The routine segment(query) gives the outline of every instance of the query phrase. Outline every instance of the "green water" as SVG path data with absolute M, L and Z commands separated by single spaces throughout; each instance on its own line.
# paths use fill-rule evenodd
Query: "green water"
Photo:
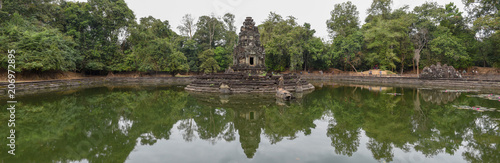
M 439 90 L 428 90 L 359 86 L 345 86 L 326 84 L 310 93 L 303 94 L 301 98 L 291 102 L 283 102 L 265 95 L 234 95 L 194 94 L 183 91 L 183 87 L 140 87 L 114 88 L 104 87 L 19 97 L 16 111 L 16 156 L 7 153 L 8 113 L 4 108 L 0 113 L 0 141 L 1 147 L 0 162 L 141 162 L 361 162 L 498 162 L 500 158 L 500 137 L 499 126 L 500 112 L 468 110 L 458 109 L 453 106 L 481 106 L 487 108 L 500 108 L 500 101 L 467 96 L 481 93 L 452 93 Z M 2 107 L 7 108 L 4 98 Z M 394 95 L 385 93 L 399 93 Z

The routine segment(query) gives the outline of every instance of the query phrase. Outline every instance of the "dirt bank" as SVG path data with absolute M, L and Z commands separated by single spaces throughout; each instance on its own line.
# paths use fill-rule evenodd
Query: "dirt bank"
M 374 76 L 331 75 L 308 74 L 300 76 L 304 79 L 313 84 L 318 83 L 336 83 L 357 84 L 381 86 L 398 87 L 428 88 L 465 89 L 496 90 L 500 90 L 500 75 L 469 76 L 459 79 L 420 79 L 416 77 Z M 16 82 L 16 95 L 31 94 L 35 94 L 41 92 L 47 92 L 58 91 L 81 88 L 87 88 L 103 86 L 124 86 L 145 85 L 149 86 L 164 85 L 187 85 L 196 79 L 193 77 L 81 77 L 74 79 L 73 78 L 67 79 L 48 80 Z M 7 82 L 0 82 L 0 97 L 6 97 L 7 93 Z

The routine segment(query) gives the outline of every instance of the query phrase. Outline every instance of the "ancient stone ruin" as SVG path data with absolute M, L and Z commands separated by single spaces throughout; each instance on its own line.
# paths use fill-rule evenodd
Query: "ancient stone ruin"
M 276 93 L 285 98 L 286 99 L 292 99 L 290 92 L 301 92 L 313 90 L 314 86 L 306 81 L 301 79 L 298 75 L 293 74 L 273 75 L 275 74 L 265 72 L 265 51 L 260 42 L 260 35 L 256 26 L 251 17 L 247 17 L 244 22 L 239 35 L 238 45 L 234 48 L 233 57 L 233 65 L 223 73 L 206 74 L 198 77 L 190 84 L 184 90 L 199 92 L 234 93 L 248 93 L 252 92 L 267 93 Z
M 291 92 L 301 92 L 315 89 L 314 86 L 304 80 L 301 80 L 300 77 L 294 74 L 274 75 L 268 75 L 264 76 L 258 75 L 253 75 L 243 72 L 234 72 L 232 73 L 222 73 L 202 75 L 197 77 L 197 79 L 187 86 L 185 89 L 189 91 L 202 92 L 225 93 L 246 93 L 250 92 L 267 93 L 276 93 L 280 82 L 279 80 L 282 76 L 283 80 L 281 89 Z
M 233 64 L 232 69 L 235 71 L 245 72 L 255 74 L 261 73 L 261 72 L 265 71 L 265 52 L 263 47 L 260 41 L 260 35 L 258 29 L 255 25 L 254 21 L 251 17 L 247 17 L 244 22 L 239 35 L 239 40 L 237 45 L 234 49 L 233 56 Z
M 420 74 L 420 78 L 432 79 L 443 78 L 462 78 L 461 74 L 457 71 L 455 70 L 453 66 L 447 66 L 445 63 L 442 67 L 439 61 L 436 65 L 432 65 L 429 67 L 425 67 L 423 70 L 422 74 Z

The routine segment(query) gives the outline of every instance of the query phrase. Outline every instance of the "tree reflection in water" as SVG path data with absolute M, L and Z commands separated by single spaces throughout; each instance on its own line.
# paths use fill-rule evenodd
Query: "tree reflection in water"
M 175 125 L 186 142 L 200 139 L 215 144 L 220 141 L 231 142 L 238 140 L 247 158 L 254 158 L 263 140 L 269 140 L 271 144 L 277 144 L 284 139 L 295 140 L 301 133 L 308 137 L 316 127 L 315 121 L 325 117 L 329 119 L 326 135 L 331 141 L 332 150 L 338 155 L 353 156 L 361 146 L 361 137 L 367 137 L 366 148 L 371 151 L 373 158 L 380 161 L 394 161 L 394 150 L 399 149 L 405 152 L 417 151 L 428 157 L 433 157 L 441 153 L 454 154 L 461 146 L 466 151 L 462 153 L 463 159 L 472 162 L 494 162 L 500 160 L 498 145 L 500 141 L 499 124 L 500 112 L 479 112 L 455 109 L 452 105 L 498 107 L 497 101 L 465 97 L 471 93 L 449 94 L 433 90 L 406 89 L 383 87 L 378 88 L 362 86 L 339 86 L 331 87 L 332 83 L 323 85 L 313 92 L 304 95 L 298 100 L 291 102 L 276 101 L 275 97 L 261 94 L 243 95 L 230 95 L 190 94 L 177 87 L 99 88 L 22 97 L 16 115 L 21 118 L 16 119 L 16 150 L 19 154 L 13 157 L 4 152 L 0 154 L 2 162 L 50 162 L 87 160 L 93 162 L 124 162 L 137 145 L 154 145 L 160 140 L 169 140 Z M 9 113 L 2 109 L 0 113 L 0 122 L 8 121 Z M 7 125 L 1 125 L 0 131 L 7 131 Z M 0 137 L 8 137 L 7 132 L 0 132 Z M 0 146 L 1 151 L 7 151 L 8 146 Z M 385 93 L 399 93 L 403 96 L 390 95 Z

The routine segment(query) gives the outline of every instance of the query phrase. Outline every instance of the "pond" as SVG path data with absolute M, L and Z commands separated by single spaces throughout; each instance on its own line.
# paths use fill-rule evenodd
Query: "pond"
M 500 103 L 498 95 L 487 92 L 402 88 L 324 83 L 311 93 L 297 94 L 301 98 L 288 102 L 280 101 L 271 96 L 259 94 L 238 95 L 197 94 L 184 91 L 182 86 L 146 87 L 103 87 L 42 94 L 19 97 L 16 111 L 16 156 L 8 154 L 7 137 L 9 113 L 4 109 L 0 112 L 1 162 L 333 162 L 497 162 L 500 158 L 500 127 Z

